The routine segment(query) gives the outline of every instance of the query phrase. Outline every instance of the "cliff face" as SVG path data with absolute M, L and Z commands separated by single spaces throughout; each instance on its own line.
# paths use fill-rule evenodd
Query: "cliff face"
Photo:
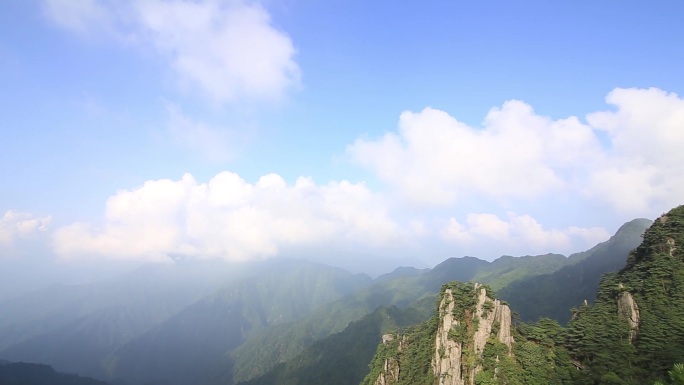
M 494 336 L 507 347 L 510 355 L 513 338 L 510 331 L 511 323 L 511 313 L 509 307 L 498 300 L 489 297 L 486 288 L 478 284 L 474 284 L 473 288 L 476 298 L 475 306 L 458 311 L 457 303 L 460 299 L 454 297 L 453 289 L 447 288 L 444 292 L 439 307 L 439 326 L 436 334 L 434 355 L 432 361 L 433 372 L 438 381 L 439 385 L 473 385 L 476 374 L 482 369 L 480 365 L 473 365 L 481 356 L 490 337 Z
M 453 314 L 455 304 L 452 291 L 451 289 L 447 289 L 444 294 L 439 305 L 439 315 L 438 328 L 435 340 L 435 347 L 432 365 L 433 372 L 437 375 L 441 384 L 457 384 L 457 381 L 462 378 L 461 372 L 462 352 L 462 343 L 454 340 L 449 337 L 449 332 L 455 327 L 459 326 L 464 321 L 456 319 Z
M 511 356 L 513 337 L 511 331 L 511 311 L 507 305 L 492 297 L 486 286 L 475 284 L 452 283 L 444 285 L 436 316 L 417 331 L 411 330 L 401 335 L 385 335 L 379 353 L 374 362 L 375 368 L 363 384 L 383 385 L 406 384 L 474 385 L 477 374 L 481 371 L 482 356 L 488 343 L 496 342 L 503 346 L 503 355 Z M 415 362 L 417 357 L 424 357 L 423 365 Z
M 617 301 L 618 315 L 628 323 L 630 329 L 629 334 L 630 341 L 633 342 L 636 340 L 640 322 L 639 308 L 631 293 L 625 291 L 620 294 Z
M 382 372 L 379 375 L 374 384 L 375 385 L 385 385 L 396 384 L 399 379 L 399 366 L 398 361 L 394 358 L 390 357 L 385 360 Z

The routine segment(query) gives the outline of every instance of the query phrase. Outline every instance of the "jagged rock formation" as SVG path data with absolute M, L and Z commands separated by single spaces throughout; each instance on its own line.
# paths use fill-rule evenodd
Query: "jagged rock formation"
M 386 359 L 384 364 L 383 371 L 379 375 L 374 385 L 385 385 L 396 384 L 399 379 L 399 365 L 398 361 L 394 358 L 391 357 Z
M 423 379 L 425 384 L 453 385 L 474 385 L 476 376 L 482 369 L 482 356 L 488 344 L 495 341 L 501 344 L 505 356 L 511 356 L 514 339 L 511 330 L 511 311 L 507 305 L 492 297 L 490 288 L 479 284 L 453 282 L 444 285 L 438 308 L 437 316 L 416 331 L 409 331 L 401 335 L 384 335 L 382 344 L 376 357 L 374 369 L 364 383 L 376 385 L 417 384 L 415 377 L 416 367 L 426 372 Z M 414 361 L 416 356 L 424 357 L 425 361 L 422 366 Z
M 382 343 L 385 344 L 394 340 L 395 339 L 395 335 L 390 333 L 391 334 L 384 334 L 382 337 Z
M 399 361 L 394 357 L 387 357 L 380 373 L 375 381 L 372 385 L 387 385 L 396 384 L 399 379 Z M 385 345 L 389 344 L 396 340 L 400 336 L 389 333 L 387 334 L 383 334 L 382 339 L 382 344 Z M 404 344 L 400 340 L 397 349 L 400 353 Z
M 459 318 L 455 308 L 460 298 L 455 298 L 452 289 L 446 289 L 442 297 L 439 307 L 439 325 L 435 340 L 435 348 L 432 366 L 434 375 L 439 379 L 439 385 L 473 385 L 475 376 L 482 369 L 480 365 L 472 365 L 470 357 L 475 357 L 475 362 L 482 354 L 486 344 L 493 332 L 501 343 L 506 345 L 510 354 L 513 338 L 510 332 L 511 322 L 511 313 L 509 307 L 498 300 L 489 297 L 486 288 L 478 284 L 474 284 L 473 289 L 476 294 L 477 301 L 473 309 L 467 309 L 463 312 L 464 318 Z M 465 325 L 466 336 L 454 335 L 454 330 L 463 330 Z M 471 341 L 467 340 L 467 329 L 472 329 Z
M 444 294 L 439 305 L 439 325 L 435 340 L 435 349 L 432 366 L 433 371 L 439 378 L 440 384 L 447 385 L 456 384 L 458 380 L 462 378 L 461 371 L 462 343 L 454 340 L 449 337 L 449 333 L 454 327 L 459 326 L 462 321 L 454 318 L 454 309 L 455 303 L 451 289 L 447 289 Z

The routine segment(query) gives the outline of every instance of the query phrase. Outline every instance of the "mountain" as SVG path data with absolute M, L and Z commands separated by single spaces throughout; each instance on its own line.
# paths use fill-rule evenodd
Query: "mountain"
M 194 303 L 148 331 L 143 335 L 128 342 L 114 352 L 106 359 L 107 378 L 122 379 L 135 383 L 183 384 L 196 383 L 219 361 L 227 374 L 226 382 L 230 383 L 233 363 L 230 359 L 221 360 L 257 331 L 287 322 L 294 322 L 315 309 L 369 284 L 371 280 L 369 276 L 352 274 L 344 270 L 304 261 L 279 261 Z
M 426 317 L 426 313 L 415 308 L 401 309 L 394 306 L 388 308 L 382 307 L 359 320 L 351 323 L 344 331 L 332 335 L 309 346 L 301 353 L 287 362 L 279 364 L 265 375 L 254 379 L 238 383 L 242 385 L 262 385 L 277 384 L 281 385 L 314 384 L 340 385 L 345 384 L 357 384 L 361 381 L 376 348 L 377 342 L 388 331 L 420 322 Z
M 14 361 L 45 362 L 58 370 L 116 381 L 139 383 L 202 384 L 229 383 L 270 378 L 297 378 L 305 373 L 323 371 L 336 356 L 323 351 L 335 346 L 328 338 L 339 343 L 340 333 L 352 339 L 368 337 L 352 326 L 383 306 L 430 317 L 423 304 L 434 302 L 443 283 L 451 281 L 479 281 L 505 294 L 507 289 L 541 278 L 545 294 L 558 292 L 559 298 L 521 312 L 521 317 L 528 319 L 528 314 L 558 317 L 570 315 L 562 294 L 591 283 L 586 276 L 598 277 L 627 256 L 627 250 L 638 245 L 640 230 L 645 222 L 636 221 L 630 226 L 625 225 L 609 242 L 568 258 L 555 254 L 518 257 L 504 256 L 490 263 L 473 257 L 450 258 L 431 269 L 398 268 L 373 280 L 364 275 L 355 275 L 343 270 L 298 260 L 280 260 L 238 265 L 177 263 L 169 266 L 146 266 L 120 279 L 85 285 L 57 286 L 0 303 L 0 312 L 10 317 L 0 317 L 0 357 Z M 572 277 L 582 273 L 583 280 L 568 289 L 553 275 L 562 271 Z M 355 361 L 370 360 L 373 352 L 356 347 Z M 523 301 L 541 293 L 521 291 Z M 363 377 L 363 372 L 350 372 L 348 379 Z M 314 366 L 309 362 L 311 357 L 319 357 Z M 571 299 L 573 307 L 582 299 Z
M 407 307 L 424 298 L 434 301 L 434 295 L 439 289 L 439 282 L 448 278 L 465 280 L 474 275 L 478 268 L 490 263 L 471 257 L 467 258 L 450 258 L 429 271 L 416 275 L 402 276 L 392 279 L 382 279 L 370 286 L 365 287 L 315 311 L 309 315 L 295 322 L 268 329 L 249 339 L 232 353 L 226 360 L 234 360 L 233 378 L 236 382 L 249 380 L 265 374 L 278 364 L 290 360 L 312 344 L 332 334 L 341 332 L 352 322 L 356 321 L 373 312 L 379 307 L 390 306 Z M 227 362 L 217 364 L 217 371 L 226 370 Z M 229 377 L 227 373 L 223 378 Z
M 412 267 L 400 266 L 402 267 L 398 267 L 391 272 L 379 276 L 375 279 L 375 283 L 377 283 L 397 278 L 414 277 L 423 274 L 431 269 L 419 269 Z
M 370 371 L 362 385 L 434 385 L 492 385 L 496 384 L 527 385 L 592 385 L 617 384 L 626 385 L 651 384 L 668 376 L 668 371 L 684 358 L 684 252 L 679 245 L 684 244 L 684 206 L 679 206 L 656 220 L 644 234 L 642 243 L 629 254 L 626 265 L 619 272 L 606 274 L 600 282 L 595 304 L 573 309 L 573 317 L 566 329 L 554 320 L 544 318 L 533 324 L 515 323 L 507 304 L 496 299 L 485 284 L 452 282 L 443 286 L 435 315 L 427 321 L 384 338 L 371 362 Z M 608 243 L 599 249 L 610 249 Z M 623 231 L 631 231 L 629 225 Z
M 625 224 L 608 240 L 584 252 L 572 255 L 568 259 L 569 264 L 551 273 L 529 277 L 525 279 L 515 281 L 497 290 L 498 297 L 508 302 L 516 311 L 523 321 L 534 321 L 542 317 L 552 318 L 564 324 L 570 320 L 571 314 L 568 309 L 581 305 L 586 299 L 589 303 L 594 301 L 601 277 L 606 273 L 617 271 L 625 266 L 629 252 L 638 246 L 642 239 L 642 234 L 653 222 L 647 219 L 635 219 Z
M 564 289 L 563 280 L 556 282 L 553 273 L 575 265 L 580 267 L 568 270 L 564 274 L 589 271 L 596 281 L 605 273 L 617 270 L 623 266 L 630 250 L 634 249 L 641 240 L 641 235 L 651 222 L 647 220 L 636 220 L 623 225 L 611 239 L 591 249 L 567 258 L 558 254 L 518 257 L 504 256 L 492 262 L 483 261 L 473 257 L 449 258 L 432 269 L 424 270 L 409 268 L 398 268 L 394 272 L 378 277 L 372 285 L 330 304 L 293 324 L 269 329 L 247 341 L 232 354 L 235 364 L 233 373 L 235 381 L 245 381 L 263 376 L 273 376 L 269 372 L 277 363 L 290 362 L 311 344 L 326 338 L 330 334 L 342 332 L 349 323 L 358 320 L 382 306 L 410 307 L 422 300 L 434 301 L 442 284 L 453 280 L 465 282 L 478 280 L 494 288 L 504 287 L 499 291 L 506 293 L 507 287 L 519 283 L 523 288 L 526 281 L 542 277 L 551 277 L 548 287 L 554 293 L 559 293 L 558 298 L 549 303 L 538 304 L 539 311 L 533 306 L 520 312 L 521 317 L 527 319 L 541 315 L 562 320 L 570 315 L 568 303 L 573 304 L 580 303 L 585 298 L 593 298 L 593 294 L 585 295 L 587 288 L 580 291 L 581 300 L 575 300 L 576 295 L 566 300 L 562 295 Z M 523 297 L 528 295 L 532 298 L 540 293 L 518 292 Z M 574 288 L 570 288 L 567 293 L 573 293 Z M 328 365 L 323 360 L 320 365 Z M 228 364 L 218 365 L 225 368 Z M 603 262 L 607 259 L 614 262 Z
M 0 308 L 5 316 L 0 318 L 0 357 L 13 361 L 39 362 L 51 365 L 60 371 L 77 373 L 103 379 L 106 374 L 102 364 L 105 358 L 128 341 L 136 338 L 224 284 L 256 267 L 242 264 L 227 270 L 225 265 L 210 263 L 196 264 L 146 265 L 118 279 L 84 285 L 55 286 L 1 303 Z
M 650 383 L 659 378 L 667 378 L 667 372 L 675 363 L 684 361 L 684 248 L 684 206 L 680 206 L 659 217 L 645 233 L 641 245 L 629 255 L 626 267 L 615 274 L 608 275 L 602 280 L 595 305 L 576 308 L 568 329 L 568 342 L 573 358 L 582 365 L 582 380 L 589 384 L 602 382 L 604 378 L 617 379 L 626 385 Z
M 40 364 L 0 362 L 0 384 L 7 385 L 107 385 L 107 383 L 85 377 L 75 375 L 56 372 L 52 367 Z

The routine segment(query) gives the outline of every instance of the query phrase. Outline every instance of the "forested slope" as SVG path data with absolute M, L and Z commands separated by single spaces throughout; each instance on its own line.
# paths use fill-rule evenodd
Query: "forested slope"
M 487 385 L 501 384 L 522 385 L 596 385 L 615 384 L 628 385 L 649 384 L 670 377 L 668 371 L 684 359 L 684 247 L 684 206 L 680 206 L 657 219 L 644 234 L 642 243 L 630 254 L 625 267 L 618 272 L 605 275 L 599 286 L 596 303 L 573 309 L 573 317 L 566 329 L 553 320 L 544 318 L 534 324 L 516 323 L 505 325 L 506 316 L 491 320 L 491 311 L 498 315 L 497 304 L 490 290 L 486 290 L 487 298 L 477 294 L 478 286 L 453 282 L 443 287 L 440 303 L 434 317 L 420 325 L 399 333 L 393 342 L 380 344 L 364 384 Z M 502 337 L 502 331 L 511 336 L 510 340 Z

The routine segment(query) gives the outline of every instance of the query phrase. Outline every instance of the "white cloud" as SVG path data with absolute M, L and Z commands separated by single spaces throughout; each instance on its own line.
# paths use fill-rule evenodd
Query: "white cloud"
M 484 253 L 499 253 L 504 252 L 512 255 L 517 253 L 522 254 L 555 252 L 568 254 L 575 251 L 589 248 L 600 242 L 607 240 L 610 235 L 605 229 L 598 227 L 589 228 L 571 227 L 563 229 L 546 229 L 536 220 L 528 215 L 519 215 L 509 211 L 507 220 L 490 213 L 472 213 L 467 215 L 466 224 L 462 224 L 452 217 L 441 231 L 442 239 L 453 244 L 462 246 L 466 249 Z
M 245 98 L 260 100 L 276 100 L 281 98 L 287 90 L 299 83 L 299 68 L 294 59 L 295 49 L 289 37 L 273 27 L 269 14 L 259 3 L 242 0 L 223 1 L 215 0 L 192 1 L 188 0 L 100 1 L 44 0 L 45 15 L 59 26 L 85 34 L 100 32 L 125 41 L 151 46 L 168 61 L 169 65 L 178 77 L 179 83 L 199 92 L 215 103 L 228 103 Z
M 398 131 L 389 133 L 378 139 L 360 139 L 347 148 L 353 161 L 374 171 L 380 179 L 395 187 L 411 202 L 447 206 L 473 199 L 497 202 L 519 199 L 548 203 L 558 194 L 579 197 L 587 202 L 596 201 L 631 216 L 654 216 L 681 203 L 684 190 L 684 150 L 684 100 L 674 94 L 655 89 L 614 89 L 605 100 L 618 109 L 588 114 L 586 124 L 575 117 L 556 120 L 535 114 L 530 106 L 520 101 L 509 101 L 489 112 L 480 128 L 470 127 L 444 112 L 429 107 L 418 113 L 406 112 L 401 114 Z
M 239 260 L 267 257 L 301 250 L 342 250 L 351 247 L 366 253 L 416 255 L 441 255 L 471 255 L 488 258 L 504 254 L 519 255 L 551 252 L 570 253 L 588 248 L 608 238 L 608 232 L 600 227 L 569 225 L 572 218 L 606 225 L 604 207 L 614 210 L 608 223 L 643 216 L 652 218 L 679 204 L 684 193 L 684 146 L 684 100 L 659 90 L 615 89 L 606 99 L 616 110 L 589 114 L 586 123 L 575 117 L 556 120 L 535 114 L 530 106 L 520 101 L 509 101 L 489 112 L 480 128 L 471 127 L 441 111 L 429 108 L 417 113 L 402 113 L 397 131 L 376 139 L 359 139 L 347 149 L 352 159 L 370 169 L 409 201 L 436 206 L 429 208 L 406 205 L 407 200 L 396 201 L 393 194 L 378 195 L 362 184 L 340 181 L 319 185 L 304 177 L 291 184 L 274 174 L 264 176 L 254 183 L 248 183 L 235 173 L 223 172 L 203 184 L 186 174 L 181 180 L 153 180 L 136 189 L 120 191 L 108 200 L 104 222 L 99 226 L 79 222 L 58 229 L 54 236 L 55 250 L 65 257 L 77 258 L 88 255 L 164 261 L 173 253 L 199 257 Z M 189 120 L 177 110 L 169 110 L 181 136 L 200 147 L 221 141 L 214 135 L 219 129 Z M 556 222 L 547 218 L 564 216 Z
M 294 185 L 288 185 L 280 176 L 272 174 L 261 177 L 257 183 L 250 184 L 234 173 L 224 172 L 218 174 L 207 183 L 199 183 L 188 173 L 179 181 L 165 180 L 148 181 L 138 189 L 120 191 L 108 200 L 104 224 L 100 229 L 80 222 L 57 229 L 54 236 L 55 251 L 66 258 L 80 258 L 91 255 L 115 258 L 165 261 L 173 253 L 203 258 L 221 258 L 231 260 L 243 260 L 273 256 L 285 250 L 299 250 L 323 245 L 332 248 L 340 244 L 349 244 L 368 249 L 390 245 L 400 241 L 401 228 L 388 217 L 386 206 L 363 185 L 344 181 L 318 185 L 306 178 L 299 178 Z
M 399 188 L 410 200 L 430 204 L 452 204 L 462 196 L 480 194 L 491 197 L 511 196 L 520 197 L 534 197 L 565 187 L 569 180 L 583 176 L 574 174 L 576 164 L 592 159 L 599 145 L 590 128 L 574 118 L 555 121 L 534 114 L 530 106 L 520 101 L 508 101 L 499 109 L 494 109 L 487 115 L 482 129 L 472 128 L 441 111 L 427 108 L 418 113 L 406 112 L 401 114 L 398 133 L 389 133 L 377 140 L 359 139 L 347 149 L 354 161 L 375 171 L 381 179 Z
M 51 218 L 50 216 L 40 217 L 36 217 L 32 214 L 28 213 L 9 210 L 0 218 L 0 245 L 6 246 L 11 244 L 20 239 L 25 239 L 39 232 L 43 232 L 47 231 Z
M 650 212 L 655 206 L 662 211 L 683 203 L 684 191 L 684 151 L 684 100 L 675 94 L 653 88 L 649 89 L 616 89 L 607 96 L 606 102 L 616 107 L 616 111 L 603 111 L 588 115 L 588 122 L 597 129 L 605 131 L 610 139 L 611 147 L 606 150 L 606 160 L 594 168 L 591 181 L 586 190 L 590 195 L 611 203 L 618 209 L 638 213 Z
M 529 215 L 518 215 L 510 211 L 504 219 L 492 213 L 473 213 L 466 215 L 463 224 L 453 216 L 445 222 L 443 215 L 420 217 L 408 215 L 399 208 L 392 209 L 387 197 L 372 193 L 363 185 L 340 180 L 318 185 L 308 178 L 299 177 L 292 185 L 276 174 L 264 175 L 254 183 L 247 182 L 237 174 L 225 171 L 218 174 L 205 183 L 198 182 L 188 173 L 179 180 L 149 180 L 139 188 L 119 191 L 107 200 L 104 222 L 99 226 L 77 222 L 57 229 L 53 237 L 54 250 L 65 259 L 106 258 L 117 260 L 139 260 L 168 262 L 174 254 L 197 258 L 216 258 L 234 261 L 264 258 L 286 254 L 305 255 L 322 250 L 353 250 L 364 253 L 402 256 L 435 253 L 437 259 L 458 253 L 490 258 L 505 254 L 518 255 L 553 252 L 566 254 L 588 248 L 608 238 L 608 232 L 602 228 L 547 228 Z M 400 223 L 395 220 L 396 215 L 403 218 Z

